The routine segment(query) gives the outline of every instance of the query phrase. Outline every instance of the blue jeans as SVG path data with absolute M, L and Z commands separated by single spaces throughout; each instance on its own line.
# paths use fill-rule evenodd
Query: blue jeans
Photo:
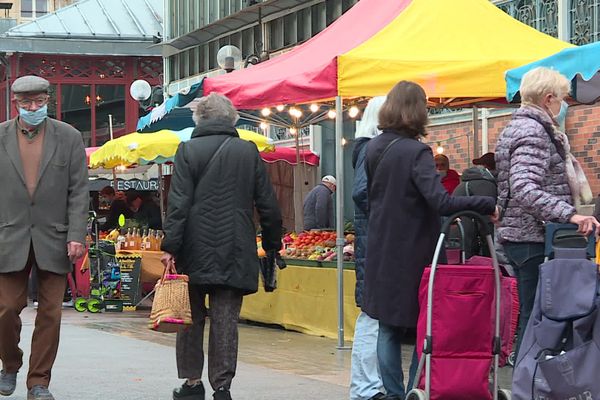
M 389 397 L 394 397 L 400 399 L 404 399 L 407 391 L 404 385 L 404 375 L 402 367 L 402 350 L 401 352 L 402 341 L 406 334 L 406 328 L 390 326 L 380 322 L 379 325 L 379 334 L 377 344 L 377 354 L 379 361 L 379 365 L 384 387 Z M 411 389 L 414 381 L 418 364 L 416 348 L 412 355 L 411 364 L 409 370 L 408 389 Z
M 355 325 L 354 340 L 352 350 L 351 367 L 350 400 L 367 400 L 379 393 L 384 393 L 383 385 L 379 371 L 377 355 L 377 345 L 379 326 L 379 322 L 371 318 L 365 313 L 361 312 L 358 317 Z
M 514 269 L 518 284 L 518 291 L 520 306 L 519 324 L 516 343 L 516 352 L 517 356 L 523 336 L 533 308 L 536 294 L 539 274 L 539 267 L 544 261 L 544 252 L 545 248 L 543 243 L 526 243 L 506 242 L 503 245 L 506 256 Z

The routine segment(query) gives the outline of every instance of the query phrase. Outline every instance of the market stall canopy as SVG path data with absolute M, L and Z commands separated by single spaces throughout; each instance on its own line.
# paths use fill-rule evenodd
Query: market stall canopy
M 152 163 L 160 164 L 173 161 L 177 148 L 182 141 L 190 140 L 194 128 L 189 128 L 179 131 L 164 130 L 152 133 L 141 133 L 135 132 L 107 142 L 99 149 L 91 154 L 89 166 L 93 168 L 113 168 L 122 166 L 127 167 L 134 165 L 146 165 Z M 247 130 L 238 129 L 240 138 L 255 143 L 260 152 L 271 151 L 275 148 L 267 137 Z
M 261 153 L 261 157 L 265 162 L 270 163 L 281 162 L 285 162 L 291 165 L 297 165 L 297 156 L 295 148 L 287 147 L 277 147 L 274 152 Z M 301 163 L 303 163 L 314 166 L 318 166 L 320 161 L 319 156 L 309 150 L 300 150 L 298 157 Z
M 571 97 L 578 102 L 583 103 L 593 103 L 600 100 L 600 42 L 584 45 L 584 46 L 565 49 L 551 56 L 520 67 L 507 71 L 506 76 L 506 96 L 509 101 L 513 101 L 519 90 L 522 78 L 525 73 L 536 67 L 546 67 L 554 69 L 558 71 L 572 81 L 572 90 Z
M 228 96 L 238 108 L 253 109 L 280 104 L 301 103 L 329 99 L 336 96 L 353 97 L 384 95 L 400 80 L 412 80 L 424 86 L 431 100 L 438 98 L 445 105 L 462 105 L 465 97 L 471 102 L 505 98 L 504 74 L 506 70 L 557 52 L 572 45 L 544 34 L 512 18 L 487 0 L 399 0 L 393 1 L 361 0 L 328 28 L 304 44 L 281 56 L 249 68 L 205 80 L 204 93 L 219 92 Z
M 204 82 L 204 95 L 215 91 L 224 94 L 231 99 L 235 106 L 241 109 L 252 109 L 280 104 L 292 104 L 334 98 L 337 94 L 337 56 L 350 50 L 370 38 L 393 20 L 412 1 L 408 0 L 383 1 L 379 0 L 361 0 L 323 31 L 291 51 L 270 60 L 248 68 L 213 78 L 207 78 Z
M 187 92 L 179 93 L 167 99 L 160 105 L 156 107 L 147 115 L 138 119 L 137 132 L 155 132 L 159 130 L 166 129 L 176 130 L 186 128 L 195 125 L 191 117 L 191 109 L 183 107 L 193 101 L 196 97 L 201 96 L 202 90 L 202 81 L 191 86 Z M 168 127 L 158 126 L 162 123 L 167 122 L 166 115 L 173 113 L 172 117 L 176 117 L 183 113 L 190 118 L 180 119 L 187 125 L 179 127 L 170 126 Z

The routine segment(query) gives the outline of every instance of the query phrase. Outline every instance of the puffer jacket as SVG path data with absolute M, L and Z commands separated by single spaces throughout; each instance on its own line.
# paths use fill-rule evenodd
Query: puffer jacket
M 207 287 L 218 286 L 236 289 L 246 295 L 257 291 L 260 266 L 256 246 L 256 228 L 253 220 L 255 207 L 258 212 L 262 233 L 262 245 L 266 252 L 281 249 L 282 219 L 279 207 L 266 169 L 255 144 L 240 139 L 236 130 L 231 124 L 219 119 L 201 121 L 192 133 L 192 139 L 179 145 L 175 158 L 175 168 L 170 187 L 167 216 L 164 226 L 165 237 L 160 249 L 175 255 L 178 271 L 189 275 L 190 283 Z M 233 137 L 223 148 L 219 155 L 206 166 L 217 149 L 228 136 Z
M 352 195 L 355 206 L 354 211 L 355 245 L 355 271 L 356 277 L 355 294 L 356 306 L 361 307 L 363 294 L 366 254 L 367 239 L 368 219 L 368 205 L 367 182 L 367 176 L 365 168 L 366 150 L 370 138 L 360 138 L 356 141 L 353 155 L 354 181 Z
M 534 106 L 524 106 L 515 112 L 512 119 L 502 133 L 498 141 L 495 154 L 498 173 L 498 204 L 504 209 L 499 231 L 500 241 L 544 243 L 543 221 L 567 223 L 576 212 L 572 204 L 572 197 L 565 169 L 565 151 L 561 144 L 554 138 L 553 122 L 544 110 Z

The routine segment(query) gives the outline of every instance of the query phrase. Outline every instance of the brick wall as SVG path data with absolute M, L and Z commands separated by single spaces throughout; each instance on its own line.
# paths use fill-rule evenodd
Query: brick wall
M 595 196 L 600 194 L 600 147 L 599 143 L 600 137 L 600 104 L 592 106 L 570 106 L 566 122 L 566 129 L 570 140 L 572 153 L 579 160 L 585 171 Z M 451 168 L 456 169 L 459 173 L 470 165 L 473 157 L 473 139 L 469 138 L 469 148 L 466 134 L 472 131 L 472 122 L 462 122 L 438 126 L 433 126 L 428 129 L 428 137 L 424 140 L 430 143 L 435 153 L 438 141 L 444 141 L 440 143 L 444 149 L 444 154 L 448 156 L 450 160 Z M 494 151 L 496 140 L 509 120 L 510 116 L 489 118 L 488 128 L 489 150 Z M 448 137 L 453 139 L 445 141 Z

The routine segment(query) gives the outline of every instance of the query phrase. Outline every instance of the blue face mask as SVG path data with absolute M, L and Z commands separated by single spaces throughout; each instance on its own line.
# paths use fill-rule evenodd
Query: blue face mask
M 559 113 L 555 117 L 555 119 L 558 125 L 563 126 L 565 122 L 567 114 L 568 108 L 569 107 L 567 102 L 563 100 L 561 103 L 561 107 Z
M 33 126 L 38 126 L 44 121 L 47 116 L 47 104 L 35 111 L 29 111 L 19 107 L 19 115 L 23 122 L 24 122 L 28 125 Z

